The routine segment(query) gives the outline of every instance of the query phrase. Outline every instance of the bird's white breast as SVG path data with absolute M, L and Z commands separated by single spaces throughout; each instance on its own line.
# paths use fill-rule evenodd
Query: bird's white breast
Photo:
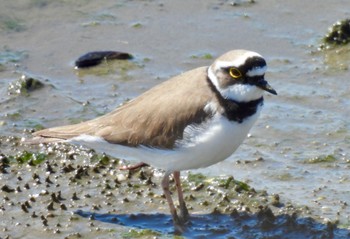
M 143 146 L 135 147 L 131 147 L 115 144 L 111 144 L 99 137 L 86 135 L 82 135 L 69 140 L 70 143 L 78 144 L 82 144 L 95 149 L 100 152 L 104 152 L 112 156 L 129 160 L 146 163 L 152 166 L 163 169 L 167 171 L 176 171 L 206 167 L 224 160 L 234 152 L 243 141 L 256 120 L 260 112 L 261 106 L 259 106 L 257 112 L 249 118 L 247 118 L 241 123 L 230 121 L 225 117 L 218 113 L 213 117 L 203 124 L 195 126 L 193 125 L 186 127 L 184 134 L 184 139 L 177 142 L 175 149 L 162 149 Z
M 191 140 L 185 141 L 182 146 L 178 150 L 184 159 L 180 161 L 180 159 L 171 166 L 178 170 L 195 169 L 195 168 L 206 167 L 224 160 L 232 154 L 236 150 L 246 137 L 253 124 L 254 124 L 260 112 L 257 113 L 246 119 L 241 123 L 234 121 L 230 121 L 225 117 L 219 114 L 215 115 L 211 120 L 204 125 L 202 129 L 189 127 L 185 129 L 185 138 L 191 138 Z

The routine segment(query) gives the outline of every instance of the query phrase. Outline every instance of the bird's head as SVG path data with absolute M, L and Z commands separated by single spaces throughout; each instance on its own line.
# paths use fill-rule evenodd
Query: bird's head
M 208 76 L 209 78 L 220 93 L 224 98 L 242 102 L 246 102 L 258 99 L 262 97 L 264 91 L 266 91 L 277 96 L 277 93 L 268 83 L 264 78 L 267 67 L 266 62 L 262 56 L 255 52 L 244 50 L 233 50 L 217 58 L 213 64 L 208 69 Z

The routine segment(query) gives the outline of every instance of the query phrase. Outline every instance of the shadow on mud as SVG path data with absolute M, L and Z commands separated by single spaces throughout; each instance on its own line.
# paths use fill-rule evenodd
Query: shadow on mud
M 207 237 L 214 238 L 266 238 L 297 238 L 301 239 L 312 238 L 349 238 L 350 231 L 345 229 L 340 229 L 332 224 L 322 224 L 309 217 L 302 218 L 285 214 L 271 217 L 269 214 L 260 213 L 252 214 L 241 212 L 236 212 L 232 214 L 221 214 L 219 213 L 211 214 L 191 215 L 190 222 L 185 233 L 181 236 L 192 238 L 203 238 Z M 162 234 L 174 234 L 174 228 L 172 222 L 171 216 L 166 214 L 101 214 L 83 211 L 79 210 L 74 212 L 80 216 L 107 223 L 112 223 L 128 227 L 146 230 L 150 230 L 158 232 Z

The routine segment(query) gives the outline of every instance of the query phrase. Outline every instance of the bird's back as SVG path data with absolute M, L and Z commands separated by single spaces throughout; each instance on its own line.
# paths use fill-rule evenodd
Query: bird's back
M 34 133 L 34 137 L 31 142 L 53 142 L 67 140 L 82 135 L 98 136 L 111 143 L 121 144 L 131 146 L 136 146 L 142 144 L 148 146 L 164 148 L 172 148 L 176 140 L 182 138 L 185 127 L 190 124 L 201 122 L 211 116 L 204 109 L 205 105 L 209 102 L 215 101 L 215 95 L 211 90 L 206 75 L 207 67 L 201 67 L 182 74 L 160 84 L 152 88 L 135 99 L 128 102 L 111 112 L 98 118 L 77 124 L 57 127 L 42 130 Z M 161 107 L 168 104 L 168 108 Z M 201 91 L 201 95 L 196 93 Z

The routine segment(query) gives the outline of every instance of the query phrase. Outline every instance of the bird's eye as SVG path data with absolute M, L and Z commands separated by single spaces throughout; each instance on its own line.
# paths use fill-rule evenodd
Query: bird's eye
M 242 75 L 242 73 L 236 68 L 232 67 L 229 69 L 229 73 L 232 78 L 237 79 L 241 77 Z

